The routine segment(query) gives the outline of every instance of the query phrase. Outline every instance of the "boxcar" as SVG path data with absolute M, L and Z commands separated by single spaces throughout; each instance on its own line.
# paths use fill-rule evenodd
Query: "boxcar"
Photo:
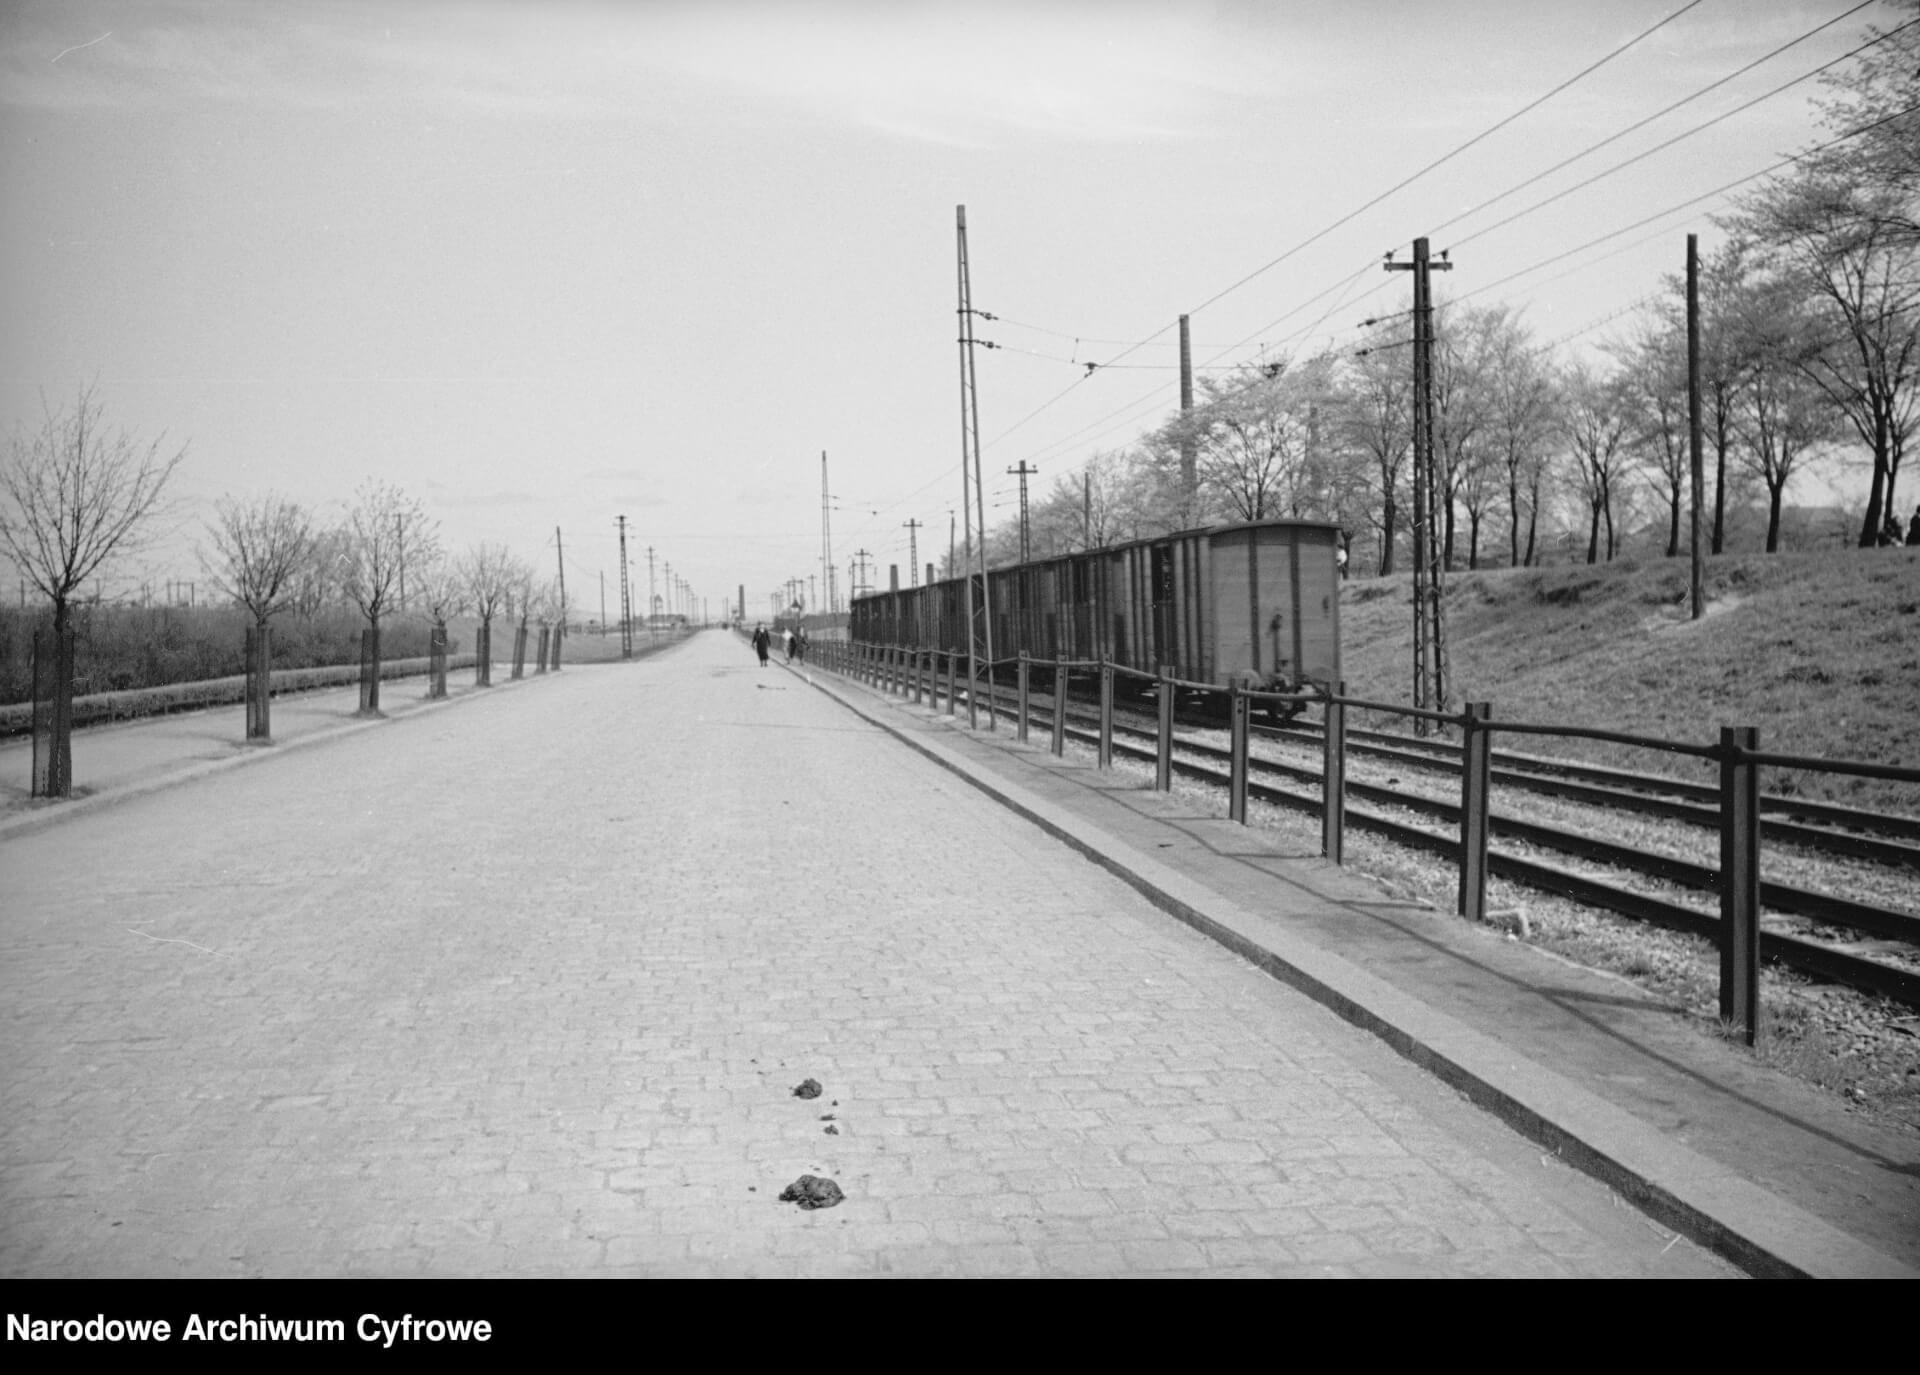
M 1339 526 L 1321 521 L 1270 520 L 1187 531 L 993 570 L 988 575 L 995 661 L 1005 664 L 1024 651 L 1035 659 L 1103 660 L 1149 675 L 1168 668 L 1179 679 L 1222 687 L 1237 683 L 1265 690 L 1330 689 L 1339 681 L 1338 572 Z M 966 653 L 965 579 L 952 579 L 917 588 L 892 590 L 854 599 L 850 631 L 855 642 L 957 653 Z

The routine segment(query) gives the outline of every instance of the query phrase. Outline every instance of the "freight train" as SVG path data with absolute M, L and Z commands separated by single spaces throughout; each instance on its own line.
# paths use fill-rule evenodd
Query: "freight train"
M 1330 522 L 1265 520 L 1181 532 L 992 570 L 987 575 L 994 661 L 1003 666 L 1023 652 L 1036 660 L 1102 661 L 1149 676 L 1168 668 L 1176 679 L 1223 689 L 1235 685 L 1271 692 L 1332 691 L 1340 680 L 1338 615 L 1340 528 Z M 897 588 L 853 599 L 849 634 L 856 644 L 955 654 L 967 653 L 966 579 L 956 578 L 914 588 Z

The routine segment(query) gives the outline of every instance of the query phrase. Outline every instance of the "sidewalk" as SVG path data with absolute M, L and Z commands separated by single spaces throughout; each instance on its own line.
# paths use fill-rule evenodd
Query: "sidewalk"
M 524 685 L 536 676 L 530 672 L 516 683 L 506 677 L 506 664 L 496 664 L 493 688 L 475 689 L 471 669 L 449 675 L 448 696 L 437 703 L 426 698 L 426 675 L 384 680 L 381 685 L 381 718 L 358 718 L 358 685 L 275 695 L 271 708 L 272 742 L 252 744 L 245 739 L 245 705 L 233 704 L 81 728 L 73 736 L 74 795 L 55 802 L 31 797 L 32 740 L 24 735 L 0 741 L 0 840 L 28 832 L 183 781 L 271 755 L 382 726 L 385 721 L 463 701 L 472 696 Z
M 1054 759 L 1040 730 L 1021 746 L 1007 720 L 994 732 L 967 730 L 964 715 L 936 713 L 812 667 L 805 674 L 816 687 L 1077 848 L 1179 918 L 1373 1034 L 1651 1213 L 1759 1275 L 1915 1277 L 1920 1271 L 1920 1138 L 1865 1122 L 1821 1094 L 1686 1026 L 1629 981 L 1578 966 L 1418 904 L 1390 901 L 1369 883 L 1309 853 L 1287 853 L 1258 831 L 1225 820 L 1225 798 L 1211 815 L 1176 796 L 1154 792 L 1123 768 L 1102 775 L 1087 758 Z

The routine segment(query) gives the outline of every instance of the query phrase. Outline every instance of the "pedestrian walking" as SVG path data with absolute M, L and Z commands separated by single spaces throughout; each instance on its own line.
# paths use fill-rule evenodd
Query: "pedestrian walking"
M 803 665 L 809 645 L 809 641 L 802 628 L 795 632 L 795 656 Z M 1920 520 L 1919 515 L 1916 520 Z
M 757 624 L 752 639 L 752 643 L 757 653 L 760 664 L 763 668 L 769 663 L 770 642 L 771 638 L 763 624 Z
M 795 630 L 789 629 L 785 636 L 785 642 L 786 662 L 791 663 L 794 657 L 796 634 Z
M 1920 546 L 1920 505 L 1917 505 L 1908 526 L 1905 539 L 1905 544 L 1909 547 Z

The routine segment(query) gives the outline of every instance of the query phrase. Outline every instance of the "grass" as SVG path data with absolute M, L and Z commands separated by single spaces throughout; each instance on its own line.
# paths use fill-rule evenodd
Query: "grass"
M 1547 724 L 1577 724 L 1692 744 L 1714 744 L 1723 725 L 1756 726 L 1762 750 L 1920 768 L 1920 548 L 1726 555 L 1706 562 L 1707 615 L 1697 623 L 1686 616 L 1687 561 L 1663 559 L 1451 574 L 1446 585 L 1446 644 L 1454 701 L 1487 700 L 1496 718 Z M 1410 575 L 1348 583 L 1342 605 L 1343 665 L 1351 695 L 1380 701 L 1409 702 L 1412 660 Z M 1873 809 L 1920 814 L 1920 785 L 1768 768 L 1762 787 Z M 1710 781 L 1709 765 L 1680 756 L 1575 740 L 1507 737 L 1500 747 L 1572 757 Z

